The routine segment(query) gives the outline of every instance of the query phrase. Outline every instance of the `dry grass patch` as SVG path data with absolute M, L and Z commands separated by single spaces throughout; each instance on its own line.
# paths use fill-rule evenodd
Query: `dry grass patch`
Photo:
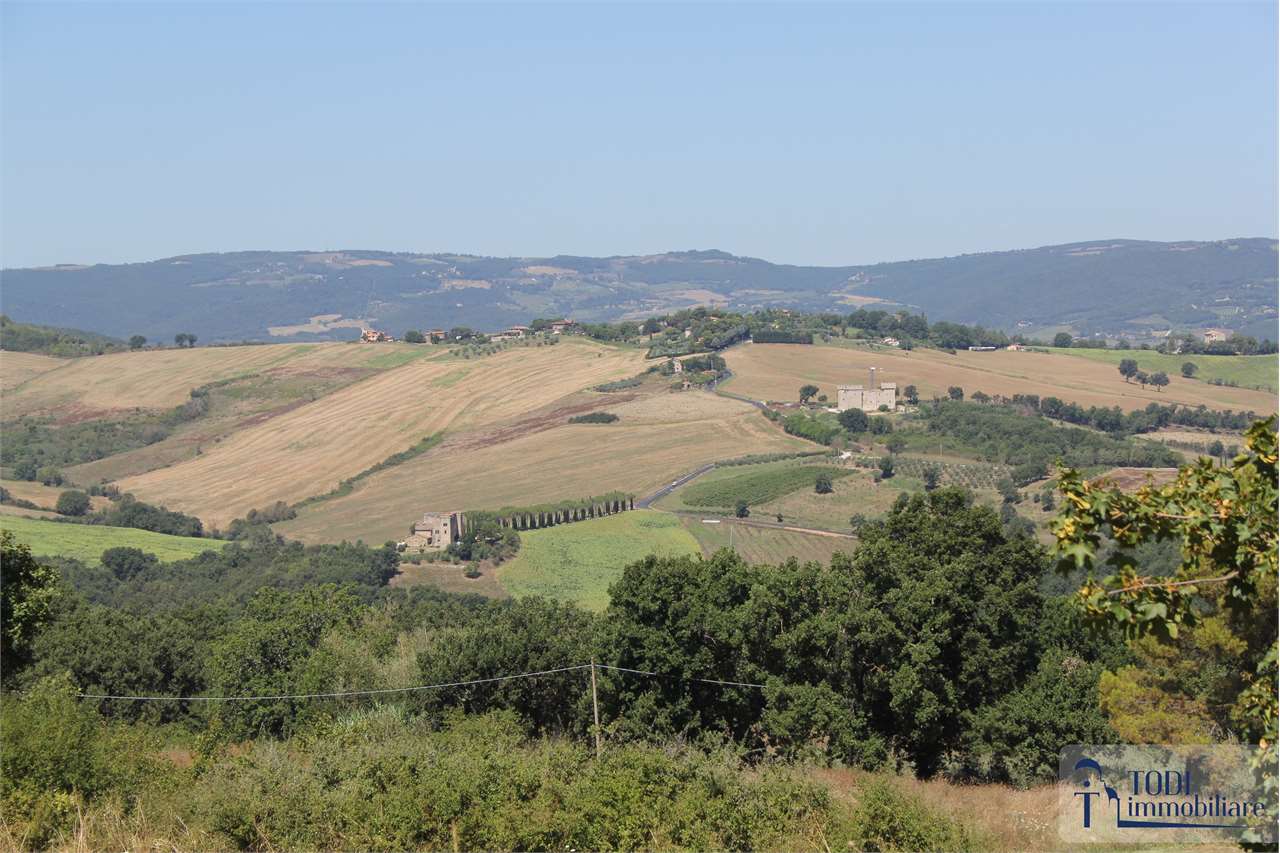
M 815 561 L 825 564 L 830 562 L 832 555 L 838 551 L 848 553 L 856 549 L 857 540 L 840 536 L 814 534 L 782 528 L 759 527 L 729 519 L 708 518 L 709 524 L 700 515 L 681 515 L 681 522 L 699 543 L 704 555 L 709 556 L 721 548 L 732 547 L 743 559 L 754 564 L 779 564 L 792 557 L 802 562 Z
M 1177 468 L 1148 468 L 1116 467 L 1095 478 L 1095 482 L 1105 482 L 1127 492 L 1135 491 L 1145 485 L 1162 486 L 1171 482 L 1176 479 L 1178 472 Z
M 120 487 L 144 499 L 197 515 L 210 524 L 221 526 L 251 509 L 282 500 L 290 503 L 332 490 L 338 483 L 440 431 L 457 432 L 496 423 L 548 404 L 581 388 L 637 373 L 641 356 L 581 341 L 553 346 L 513 349 L 478 360 L 420 359 L 347 387 L 267 421 L 236 432 L 204 450 L 200 456 L 163 469 L 120 481 Z M 425 457 L 432 464 L 413 467 L 419 478 L 397 483 L 399 505 L 421 507 L 430 491 L 422 476 L 433 471 L 435 462 L 453 463 L 451 476 L 466 480 L 487 470 L 467 460 L 442 459 L 439 448 Z M 392 522 L 369 525 L 400 539 L 416 511 L 397 515 Z M 518 497 L 519 472 L 506 492 Z
M 0 351 L 0 390 L 8 391 L 40 375 L 71 364 L 71 360 L 31 353 Z M 7 412 L 3 417 L 8 417 Z
M 445 562 L 425 563 L 401 563 L 399 574 L 392 578 L 389 585 L 398 587 L 433 586 L 445 592 L 463 594 L 476 594 L 491 598 L 501 599 L 510 597 L 499 581 L 496 568 L 488 565 L 482 567 L 480 577 L 468 578 L 465 573 L 467 568 L 465 564 L 453 564 Z
M 976 391 L 1009 396 L 1019 392 L 1056 397 L 1085 406 L 1119 406 L 1126 411 L 1143 408 L 1150 403 L 1204 405 L 1211 408 L 1273 412 L 1278 408 L 1275 395 L 1266 392 L 1212 385 L 1171 375 L 1169 386 L 1162 392 L 1125 382 L 1113 365 L 1056 353 L 998 351 L 979 353 L 965 351 L 952 355 L 937 350 L 917 349 L 909 351 L 887 348 L 868 349 L 840 345 L 816 346 L 777 344 L 749 344 L 727 350 L 725 358 L 734 375 L 724 386 L 726 390 L 760 400 L 794 400 L 802 384 L 814 383 L 833 400 L 837 384 L 865 384 L 869 366 L 880 367 L 880 380 L 897 383 L 899 389 L 915 384 L 922 399 L 946 395 L 949 386 L 961 386 L 968 395 Z

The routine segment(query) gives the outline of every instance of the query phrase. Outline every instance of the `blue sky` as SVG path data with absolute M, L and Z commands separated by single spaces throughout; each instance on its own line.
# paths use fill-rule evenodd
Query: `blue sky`
M 363 248 L 510 255 L 641 253 L 683 248 L 716 248 L 782 262 L 836 264 L 937 256 L 1101 238 L 1204 239 L 1277 235 L 1277 25 L 1275 5 L 1077 4 L 566 5 L 78 4 L 4 4 L 2 73 L 2 265 L 135 261 L 203 250 Z

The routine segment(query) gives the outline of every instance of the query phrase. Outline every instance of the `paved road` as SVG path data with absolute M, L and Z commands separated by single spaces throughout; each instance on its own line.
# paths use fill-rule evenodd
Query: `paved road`
M 635 508 L 647 508 L 655 501 L 665 496 L 675 489 L 714 469 L 717 465 L 710 463 L 685 474 L 651 494 L 638 499 L 634 503 Z

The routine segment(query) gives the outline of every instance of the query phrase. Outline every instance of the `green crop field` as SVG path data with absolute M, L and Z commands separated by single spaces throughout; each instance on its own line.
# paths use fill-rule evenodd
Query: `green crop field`
M 684 505 L 691 507 L 734 507 L 740 499 L 753 506 L 763 504 L 804 488 L 812 489 L 818 474 L 826 473 L 834 480 L 849 474 L 850 470 L 831 466 L 809 465 L 788 462 L 761 466 L 757 469 L 744 471 L 726 476 L 695 482 L 684 489 L 680 498 Z
M 28 545 L 36 556 L 64 556 L 76 558 L 88 564 L 98 564 L 102 551 L 115 547 L 134 547 L 153 554 L 164 562 L 188 558 L 208 550 L 220 550 L 225 543 L 219 540 L 174 536 L 135 529 L 83 524 L 65 523 L 13 516 L 0 517 L 0 528 L 11 531 L 18 542 Z
M 574 602 L 591 610 L 602 610 L 609 604 L 608 588 L 620 575 L 624 566 L 650 554 L 673 556 L 700 553 L 698 543 L 673 515 L 651 511 L 637 510 L 612 516 L 521 533 L 521 548 L 516 557 L 499 568 L 498 577 L 504 588 L 515 597 L 537 595 Z
M 1280 388 L 1280 368 L 1275 355 L 1236 356 L 1174 355 L 1145 350 L 1112 350 L 1074 348 L 1053 350 L 1053 352 L 1086 358 L 1118 366 L 1123 358 L 1135 358 L 1140 369 L 1149 373 L 1164 371 L 1171 381 L 1189 383 L 1200 381 L 1220 380 L 1225 383 L 1234 383 L 1242 388 L 1257 389 L 1275 392 Z M 1183 379 L 1180 366 L 1187 362 L 1195 363 L 1198 369 L 1193 380 Z

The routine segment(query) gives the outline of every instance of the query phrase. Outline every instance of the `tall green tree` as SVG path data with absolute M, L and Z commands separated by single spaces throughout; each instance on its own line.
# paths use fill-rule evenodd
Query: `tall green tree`
M 844 429 L 851 434 L 855 434 L 864 432 L 868 429 L 869 423 L 868 415 L 860 409 L 850 408 L 839 413 L 837 420 Z
M 35 637 L 49 622 L 53 606 L 62 594 L 59 576 L 56 570 L 40 563 L 33 557 L 28 546 L 17 542 L 10 531 L 0 531 L 0 660 L 6 680 L 30 661 L 31 645 Z

